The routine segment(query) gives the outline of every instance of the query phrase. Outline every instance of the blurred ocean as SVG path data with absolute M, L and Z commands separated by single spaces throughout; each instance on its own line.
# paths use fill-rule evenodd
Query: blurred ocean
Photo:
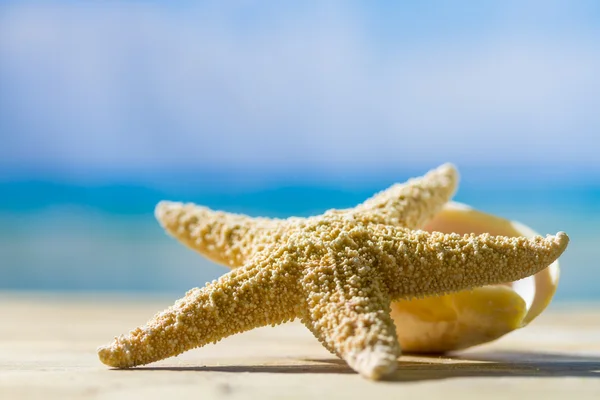
M 350 207 L 392 184 L 426 172 L 426 168 L 417 171 L 406 170 L 360 176 L 356 174 L 343 179 L 281 174 L 280 178 L 262 181 L 255 176 L 228 174 L 207 174 L 178 180 L 164 177 L 143 183 L 120 182 L 116 183 L 87 180 L 83 183 L 62 183 L 49 180 L 17 180 L 0 182 L 0 289 L 75 291 L 127 291 L 182 292 L 211 280 L 223 273 L 225 269 L 206 260 L 179 244 L 164 233 L 153 217 L 153 206 L 161 199 L 191 201 L 214 208 L 257 216 L 284 217 L 293 215 L 306 216 L 320 213 L 327 209 Z M 535 179 L 531 176 L 518 179 L 482 171 L 463 170 L 463 178 L 456 199 L 482 210 L 525 223 L 542 234 L 566 231 L 573 241 L 561 259 L 561 280 L 556 299 L 562 301 L 600 299 L 599 281 L 600 227 L 600 184 L 594 179 L 580 181 L 564 180 L 552 181 L 551 177 Z

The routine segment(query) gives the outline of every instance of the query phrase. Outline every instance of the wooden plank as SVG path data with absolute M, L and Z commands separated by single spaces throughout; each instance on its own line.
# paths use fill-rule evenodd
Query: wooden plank
M 304 398 L 409 399 L 430 398 L 457 399 L 536 398 L 553 399 L 568 398 L 600 398 L 600 309 L 592 305 L 574 305 L 567 307 L 555 307 L 527 328 L 511 334 L 494 343 L 451 356 L 437 357 L 403 356 L 399 372 L 388 382 L 371 382 L 359 377 L 341 361 L 323 349 L 302 325 L 296 322 L 277 327 L 257 329 L 149 366 L 130 370 L 112 370 L 99 363 L 95 353 L 96 347 L 107 342 L 114 336 L 143 323 L 156 312 L 170 305 L 174 299 L 127 296 L 0 293 L 0 399 L 37 398 L 51 399 L 86 398 L 196 398 L 209 399 L 224 398 L 299 399 Z

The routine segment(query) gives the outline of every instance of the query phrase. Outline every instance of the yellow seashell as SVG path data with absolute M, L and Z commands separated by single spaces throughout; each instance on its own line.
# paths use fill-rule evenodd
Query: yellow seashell
M 548 306 L 557 288 L 559 277 L 559 264 L 557 260 L 549 267 L 530 277 L 503 285 L 488 286 L 452 294 L 413 300 L 403 300 L 392 303 L 392 316 L 396 324 L 398 337 L 402 348 L 405 352 L 437 353 L 458 350 L 492 341 L 516 329 L 526 326 Z M 425 226 L 423 230 L 432 231 L 481 234 L 486 232 L 494 235 L 534 237 L 537 233 L 525 225 L 481 212 L 461 203 L 451 202 L 429 223 Z

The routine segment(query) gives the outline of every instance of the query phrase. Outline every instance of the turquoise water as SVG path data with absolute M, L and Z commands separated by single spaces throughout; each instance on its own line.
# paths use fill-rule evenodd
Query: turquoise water
M 164 234 L 152 215 L 154 204 L 161 199 L 193 201 L 218 209 L 272 217 L 303 216 L 320 213 L 326 209 L 350 207 L 390 184 L 383 179 L 369 184 L 332 185 L 303 183 L 294 185 L 248 186 L 234 191 L 231 186 L 212 183 L 191 189 L 186 186 L 157 189 L 134 184 L 84 185 L 35 182 L 0 183 L 0 289 L 37 290 L 182 292 L 194 286 L 200 286 L 225 272 L 224 268 L 213 264 L 180 245 Z M 543 234 L 566 230 L 572 240 L 569 248 L 561 259 L 562 275 L 556 299 L 562 301 L 600 299 L 600 267 L 598 263 L 600 252 L 599 214 L 600 186 L 579 184 L 568 187 L 564 185 L 507 185 L 466 182 L 455 199 L 471 204 L 479 209 L 523 222 Z

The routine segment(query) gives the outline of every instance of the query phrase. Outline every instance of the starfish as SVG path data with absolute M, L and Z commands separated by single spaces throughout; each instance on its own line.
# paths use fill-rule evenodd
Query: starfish
M 279 324 L 299 318 L 328 350 L 345 360 L 351 368 L 369 379 L 380 379 L 395 371 L 401 351 L 390 311 L 391 301 L 455 292 L 470 288 L 518 280 L 545 268 L 561 255 L 568 243 L 568 236 L 561 231 L 554 236 L 532 238 L 432 233 L 414 229 L 433 216 L 454 193 L 458 175 L 452 166 L 445 165 L 419 179 L 395 186 L 349 210 L 329 210 L 320 216 L 282 220 L 254 219 L 245 216 L 214 212 L 206 208 L 176 203 L 159 203 L 156 216 L 170 233 L 211 259 L 236 268 L 201 288 L 192 289 L 170 308 L 155 315 L 148 323 L 114 339 L 111 343 L 98 349 L 100 360 L 109 366 L 127 368 L 160 360 L 232 335 L 262 326 Z

